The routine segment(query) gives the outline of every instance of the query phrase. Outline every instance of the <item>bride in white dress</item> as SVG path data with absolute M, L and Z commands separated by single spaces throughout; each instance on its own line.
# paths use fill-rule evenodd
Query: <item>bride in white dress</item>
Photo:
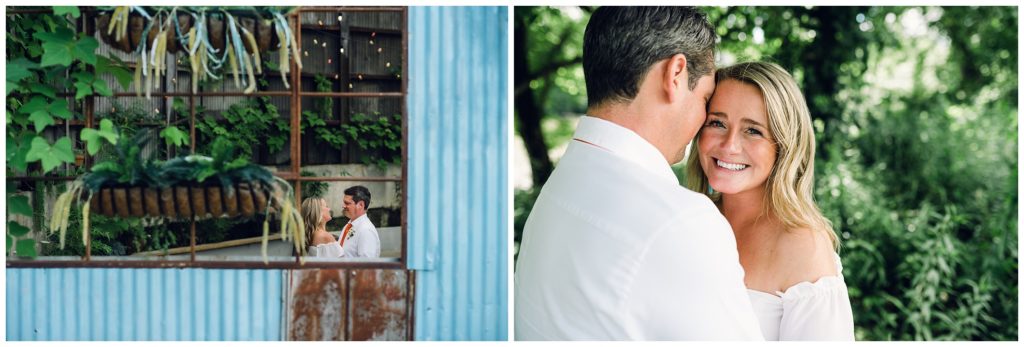
M 811 118 L 804 98 L 791 75 L 773 63 L 751 62 L 738 64 L 716 71 L 716 91 L 709 103 L 707 118 L 689 155 L 687 185 L 695 191 L 708 193 L 733 228 L 750 300 L 766 340 L 854 340 L 852 312 L 838 252 L 838 240 L 829 222 L 817 208 L 812 196 L 815 142 Z
M 326 223 L 332 219 L 328 205 L 324 198 L 305 198 L 301 205 L 303 218 L 305 222 L 305 233 L 308 249 L 308 255 L 315 257 L 341 257 L 343 253 L 342 247 L 336 239 L 331 234 L 326 231 Z

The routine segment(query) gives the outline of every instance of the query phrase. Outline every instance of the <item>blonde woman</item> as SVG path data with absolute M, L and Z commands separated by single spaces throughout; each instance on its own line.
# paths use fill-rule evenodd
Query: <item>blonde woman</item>
M 308 255 L 316 257 L 341 257 L 343 253 L 341 246 L 333 236 L 326 231 L 326 223 L 332 219 L 330 212 L 331 210 L 324 199 L 320 198 L 307 198 L 303 200 L 301 207 L 303 219 L 306 223 L 305 228 L 305 236 L 307 241 Z
M 716 89 L 709 103 L 707 118 L 689 155 L 687 184 L 692 190 L 708 194 L 729 222 L 735 234 L 740 261 L 745 273 L 744 283 L 766 340 L 854 340 L 852 311 L 838 253 L 838 240 L 829 222 L 821 213 L 812 199 L 815 142 L 810 115 L 804 98 L 790 74 L 776 64 L 750 61 L 722 69 L 716 72 Z

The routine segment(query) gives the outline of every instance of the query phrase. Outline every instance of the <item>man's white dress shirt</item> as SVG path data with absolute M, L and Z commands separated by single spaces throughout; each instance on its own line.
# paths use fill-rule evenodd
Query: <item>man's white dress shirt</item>
M 581 118 L 573 140 L 540 193 L 525 226 L 515 276 L 515 336 L 517 340 L 720 340 L 763 339 L 743 282 L 744 272 L 740 265 L 734 236 L 728 223 L 707 197 L 681 187 L 666 160 L 656 148 L 631 130 L 601 119 L 586 116 Z
M 375 227 L 365 214 L 349 222 L 353 225 L 348 233 L 352 236 L 342 235 L 341 237 L 349 237 L 342 246 L 344 252 L 343 257 L 349 257 L 378 258 L 380 255 L 380 241 L 378 233 Z

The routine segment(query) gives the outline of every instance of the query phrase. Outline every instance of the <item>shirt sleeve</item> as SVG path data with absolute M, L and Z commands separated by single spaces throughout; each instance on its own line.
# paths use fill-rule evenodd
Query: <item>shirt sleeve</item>
M 785 341 L 816 340 L 854 341 L 854 329 L 851 305 L 849 299 L 848 290 L 842 277 L 824 277 L 815 283 L 804 282 L 788 289 L 783 296 L 783 314 L 779 329 L 779 339 Z
M 380 243 L 377 231 L 373 228 L 365 228 L 365 230 L 361 230 L 362 234 L 358 239 L 357 257 L 374 258 L 379 257 L 380 251 Z

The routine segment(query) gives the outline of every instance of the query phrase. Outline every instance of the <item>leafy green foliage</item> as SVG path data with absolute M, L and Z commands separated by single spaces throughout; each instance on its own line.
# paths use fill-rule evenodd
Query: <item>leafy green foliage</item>
M 74 155 L 72 151 L 70 138 L 64 137 L 59 139 L 51 146 L 43 137 L 35 137 L 32 141 L 30 149 L 26 156 L 26 162 L 30 163 L 32 162 L 41 161 L 44 174 L 52 170 L 62 163 L 69 163 L 74 161 Z
M 32 209 L 29 203 L 28 197 L 20 195 L 15 195 L 9 194 L 7 200 L 10 213 L 23 215 L 26 216 L 32 216 Z
M 221 117 L 210 116 L 198 117 L 196 122 L 197 140 L 197 150 L 203 152 L 209 152 L 214 139 L 222 137 L 232 142 L 239 151 L 239 155 L 248 158 L 252 158 L 252 144 L 266 143 L 271 152 L 281 151 L 288 138 L 289 123 L 281 116 L 269 97 L 260 97 L 255 99 L 248 99 L 233 105 L 221 113 Z
M 95 155 L 99 150 L 103 140 L 113 145 L 116 145 L 119 135 L 114 127 L 113 122 L 108 119 L 102 119 L 100 122 L 100 126 L 99 130 L 88 128 L 82 130 L 80 136 L 83 141 L 87 143 L 87 152 L 91 155 Z
M 65 15 L 71 15 L 72 18 L 77 18 L 80 16 L 80 12 L 77 6 L 53 6 L 53 11 L 54 15 L 62 16 Z
M 175 126 L 169 126 L 160 131 L 160 137 L 165 139 L 167 144 L 173 146 L 178 147 L 189 144 L 189 134 L 183 131 Z
M 328 188 L 328 183 L 320 181 L 306 181 L 302 183 L 302 195 L 303 199 L 308 198 L 312 198 L 323 197 L 326 192 Z M 315 173 L 308 171 L 300 171 L 300 175 L 303 177 L 318 177 Z

